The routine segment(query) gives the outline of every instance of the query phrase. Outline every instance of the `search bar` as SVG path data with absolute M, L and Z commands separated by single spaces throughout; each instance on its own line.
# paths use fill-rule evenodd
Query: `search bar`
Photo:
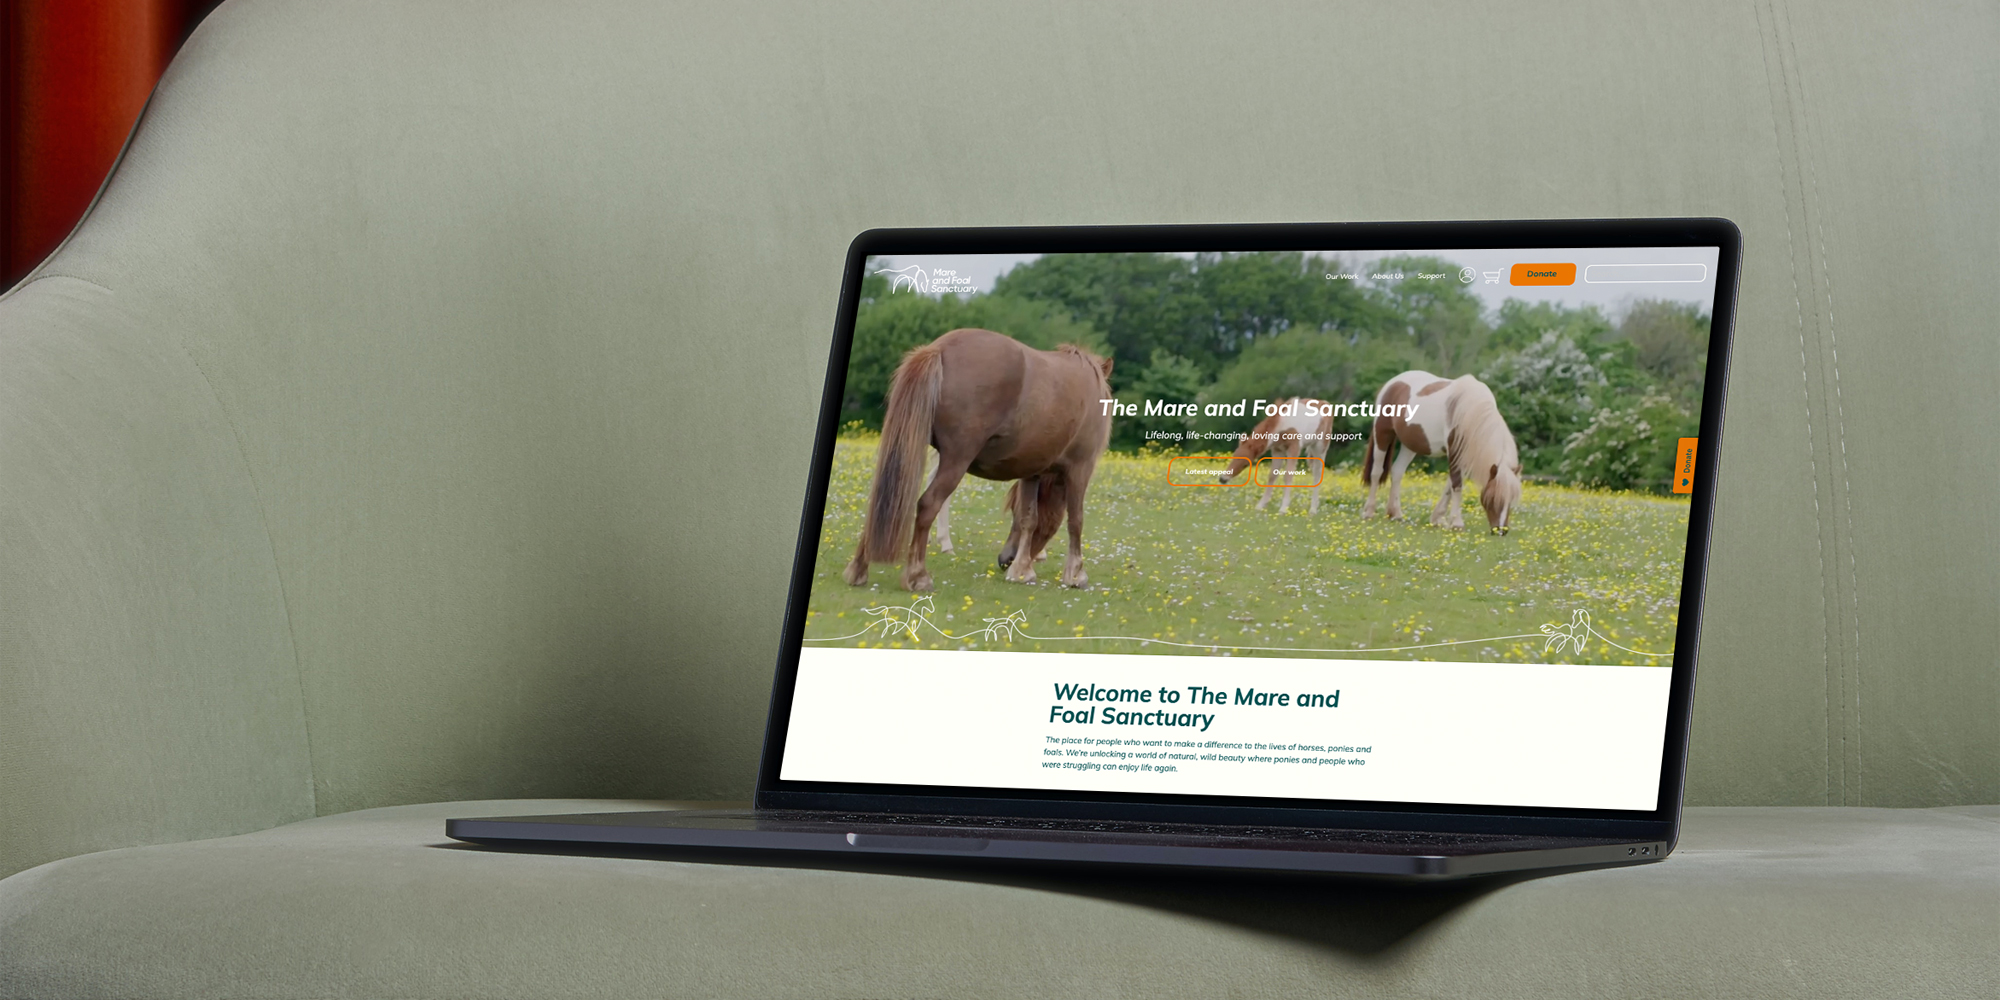
M 1701 263 L 1675 263 L 1671 264 L 1592 264 L 1585 267 L 1584 282 L 1589 283 L 1699 283 L 1706 279 L 1706 265 Z

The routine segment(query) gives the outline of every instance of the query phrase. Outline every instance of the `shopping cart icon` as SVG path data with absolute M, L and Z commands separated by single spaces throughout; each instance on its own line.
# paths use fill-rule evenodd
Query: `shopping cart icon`
M 1485 284 L 1498 284 L 1502 271 L 1495 270 L 1482 272 Z

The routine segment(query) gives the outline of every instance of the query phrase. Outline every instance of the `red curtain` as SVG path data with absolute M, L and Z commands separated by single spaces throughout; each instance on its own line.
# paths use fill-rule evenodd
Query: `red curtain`
M 0 52 L 6 63 L 0 70 L 0 143 L 0 227 L 5 229 L 0 245 L 0 289 L 12 285 L 57 246 L 82 215 L 105 176 L 164 67 L 192 24 L 215 3 L 186 0 L 5 0 L 0 5 Z

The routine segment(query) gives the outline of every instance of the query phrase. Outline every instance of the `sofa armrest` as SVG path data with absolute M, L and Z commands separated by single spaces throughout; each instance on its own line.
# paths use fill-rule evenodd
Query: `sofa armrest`
M 312 815 L 312 788 L 299 681 L 277 572 L 257 497 L 231 428 L 200 372 L 176 343 L 122 310 L 114 291 L 76 278 L 47 275 L 0 299 L 0 563 L 0 876 L 58 858 L 95 850 L 243 833 Z

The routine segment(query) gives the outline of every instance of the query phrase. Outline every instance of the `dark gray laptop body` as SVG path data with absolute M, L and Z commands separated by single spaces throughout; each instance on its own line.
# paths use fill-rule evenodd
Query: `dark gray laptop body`
M 697 857 L 779 851 L 799 859 L 913 857 L 1049 863 L 1312 872 L 1432 879 L 1510 872 L 1651 863 L 1669 855 L 1677 838 L 1740 252 L 1737 227 L 1718 219 L 872 231 L 854 241 L 848 260 L 753 809 L 451 819 L 445 833 L 454 839 L 497 848 L 661 852 Z M 1581 668 L 1653 671 L 1665 702 L 1657 756 L 1641 756 L 1648 808 L 1602 808 L 1602 802 L 1497 804 L 1375 794 L 1351 798 L 1304 794 L 1320 775 L 1301 770 L 1300 794 L 1218 794 L 1212 783 L 1189 794 L 1150 792 L 1057 775 L 1041 787 L 834 779 L 786 756 L 797 705 L 802 650 L 815 641 L 806 632 L 816 575 L 828 550 L 828 494 L 843 417 L 857 317 L 868 276 L 896 260 L 940 261 L 984 254 L 1178 254 L 1201 263 L 1249 253 L 1391 253 L 1460 252 L 1459 260 L 1497 260 L 1517 248 L 1604 248 L 1608 265 L 1579 261 L 1464 267 L 1463 295 L 1507 276 L 1523 296 L 1614 295 L 1644 303 L 1693 264 L 1629 261 L 1631 248 L 1706 248 L 1710 295 L 1705 366 L 1688 420 L 1698 419 L 1698 434 L 1681 440 L 1674 492 L 1633 502 L 1685 503 L 1686 535 L 1671 649 L 1636 667 Z M 1589 627 L 1594 650 L 1632 652 L 1578 613 L 1576 651 Z M 1503 535 L 1469 519 L 1466 529 L 1500 544 L 1529 544 L 1533 527 Z M 1172 742 L 1138 729 L 1117 729 L 1133 750 Z M 1529 646 L 1561 653 L 1561 623 Z M 1057 556 L 1050 552 L 1043 586 L 1053 593 Z M 899 595 L 890 566 L 881 591 Z M 1424 509 L 1412 500 L 1409 522 L 1419 525 Z M 1157 779 L 1122 773 L 1119 782 Z

